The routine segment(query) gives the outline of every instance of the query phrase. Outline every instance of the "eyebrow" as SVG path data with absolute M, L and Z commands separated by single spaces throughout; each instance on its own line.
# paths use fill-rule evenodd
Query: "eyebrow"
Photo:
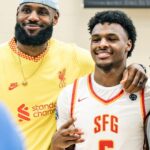
M 107 36 L 116 36 L 118 34 L 112 33 L 108 33 Z M 97 33 L 90 36 L 95 37 L 99 37 L 100 35 L 101 34 L 97 34 Z

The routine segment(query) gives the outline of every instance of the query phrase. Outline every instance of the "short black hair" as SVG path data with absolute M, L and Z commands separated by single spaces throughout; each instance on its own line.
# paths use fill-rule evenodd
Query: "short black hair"
M 108 22 L 109 23 L 115 23 L 119 24 L 123 27 L 126 32 L 128 36 L 128 40 L 129 38 L 132 42 L 132 46 L 131 49 L 128 53 L 127 57 L 131 56 L 131 54 L 135 46 L 136 36 L 137 36 L 135 26 L 134 26 L 132 21 L 124 12 L 116 10 L 111 10 L 107 11 L 97 12 L 94 17 L 91 18 L 88 24 L 88 29 L 90 34 L 91 34 L 94 27 L 99 23 L 103 24 L 104 23 Z

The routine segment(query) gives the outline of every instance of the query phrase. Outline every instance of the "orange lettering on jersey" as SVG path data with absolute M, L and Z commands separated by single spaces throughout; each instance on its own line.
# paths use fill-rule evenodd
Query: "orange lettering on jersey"
M 94 129 L 94 133 L 109 131 L 116 133 L 118 133 L 118 118 L 116 116 L 107 114 L 103 114 L 103 115 L 96 116 L 94 119 L 94 125 L 95 125 Z
M 102 116 L 96 116 L 94 119 L 94 123 L 96 127 L 94 129 L 94 133 L 100 132 L 101 131 L 101 127 L 99 121 L 100 123 L 101 117 Z
M 111 118 L 111 131 L 117 133 L 118 133 L 118 123 L 117 125 L 118 121 L 118 118 L 117 117 L 112 115 Z
M 106 127 L 109 123 L 109 115 L 108 114 L 104 114 L 102 118 L 102 121 L 103 129 L 101 130 L 106 131 Z

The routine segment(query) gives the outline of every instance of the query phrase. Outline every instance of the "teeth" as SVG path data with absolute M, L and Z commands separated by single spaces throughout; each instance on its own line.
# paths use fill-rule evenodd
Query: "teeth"
M 96 48 L 95 53 L 99 54 L 97 53 L 100 53 L 100 51 L 101 50 L 97 49 Z
M 97 49 L 96 48 L 95 53 L 100 54 L 101 53 L 105 53 L 110 54 L 110 51 L 107 50 Z

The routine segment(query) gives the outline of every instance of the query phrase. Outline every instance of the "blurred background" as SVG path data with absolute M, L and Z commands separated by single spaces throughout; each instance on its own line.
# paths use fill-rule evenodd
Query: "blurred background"
M 128 63 L 132 63 L 137 62 L 142 64 L 146 66 L 148 72 L 149 78 L 150 76 L 150 66 L 149 68 L 150 62 L 150 10 L 149 6 L 150 0 L 137 0 L 138 4 L 136 5 L 141 4 L 142 8 L 137 7 L 133 6 L 136 1 L 136 0 L 116 0 L 116 4 L 114 0 L 107 0 L 114 3 L 113 5 L 118 5 L 122 3 L 123 4 L 128 5 L 128 1 L 131 6 L 128 6 L 128 8 L 125 6 L 121 6 L 121 5 L 116 8 L 113 6 L 110 7 L 112 8 L 105 8 L 101 6 L 98 6 L 98 1 L 102 4 L 108 4 L 110 3 L 105 0 L 59 0 L 60 8 L 60 16 L 58 24 L 54 27 L 54 37 L 65 42 L 68 42 L 75 43 L 80 46 L 89 50 L 90 39 L 89 41 L 90 36 L 87 29 L 87 24 L 89 20 L 96 12 L 110 9 L 111 10 L 117 9 L 120 10 L 124 11 L 133 21 L 137 31 L 137 40 L 136 45 L 131 58 L 128 59 Z M 0 38 L 0 44 L 9 40 L 13 37 L 14 33 L 14 28 L 16 20 L 16 12 L 19 0 L 5 0 L 0 6 L 0 21 L 1 19 L 0 33 L 1 37 Z M 91 4 L 94 3 L 93 7 Z M 90 5 L 90 1 L 92 2 Z M 143 6 L 144 3 L 145 6 Z

